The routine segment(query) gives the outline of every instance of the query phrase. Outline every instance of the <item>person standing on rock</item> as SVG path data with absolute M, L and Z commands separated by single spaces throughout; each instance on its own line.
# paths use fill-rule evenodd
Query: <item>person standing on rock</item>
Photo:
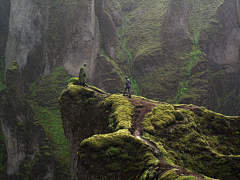
M 84 63 L 84 65 L 80 68 L 79 77 L 79 81 L 80 85 L 86 87 L 85 83 L 86 81 L 86 63 Z
M 128 76 L 125 77 L 126 81 L 126 83 L 125 81 L 126 86 L 124 90 L 123 96 L 125 96 L 126 91 L 128 88 L 129 98 L 131 98 L 130 86 L 131 82 L 128 78 Z

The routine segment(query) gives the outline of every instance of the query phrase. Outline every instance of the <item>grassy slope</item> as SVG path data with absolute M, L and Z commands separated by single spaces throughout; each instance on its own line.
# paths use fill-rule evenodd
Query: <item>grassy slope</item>
M 122 26 L 116 28 L 120 40 L 117 47 L 117 62 L 121 70 L 129 75 L 134 81 L 136 85 L 134 88 L 136 95 L 136 92 L 149 98 L 163 101 L 167 101 L 171 103 L 178 103 L 184 101 L 191 101 L 197 104 L 201 104 L 206 94 L 207 84 L 207 80 L 202 77 L 212 73 L 206 68 L 198 72 L 191 72 L 195 65 L 205 64 L 208 60 L 207 57 L 202 51 L 199 41 L 202 34 L 207 32 L 203 30 L 209 29 L 209 22 L 217 22 L 214 16 L 218 7 L 225 1 L 223 0 L 204 1 L 189 0 L 190 11 L 188 25 L 188 32 L 186 32 L 191 43 L 190 47 L 184 52 L 179 52 L 173 49 L 173 59 L 170 63 L 167 58 L 167 55 L 162 52 L 160 37 L 160 33 L 162 30 L 162 23 L 165 17 L 169 2 L 168 0 L 162 1 L 152 0 L 150 1 L 132 0 L 131 10 L 126 10 L 127 5 L 126 1 L 118 1 L 118 7 L 116 1 L 109 1 L 110 7 L 113 15 L 114 9 L 121 12 Z M 140 77 L 137 74 L 136 70 L 132 71 L 132 63 L 138 58 L 145 59 L 157 55 L 157 61 L 161 62 L 161 65 L 152 72 L 144 74 Z M 214 29 L 217 31 L 221 28 L 221 23 Z M 141 62 L 139 62 L 139 68 L 146 68 L 141 66 Z M 219 108 L 220 104 L 221 100 L 219 100 Z M 214 110 L 218 111 L 220 108 Z M 198 87 L 204 87 L 201 89 Z
M 58 102 L 58 98 L 63 88 L 67 83 L 69 78 L 67 74 L 62 66 L 60 66 L 49 76 L 44 77 L 41 83 L 37 87 L 37 82 L 32 83 L 30 101 L 33 108 L 36 114 L 36 123 L 40 123 L 43 127 L 46 133 L 47 138 L 50 145 L 51 152 L 55 158 L 62 166 L 65 171 L 64 174 L 69 173 L 70 157 L 70 148 L 69 143 L 65 137 L 62 125 L 61 115 L 59 109 Z
M 122 13 L 121 21 L 123 22 L 123 26 L 117 27 L 117 31 L 119 39 L 116 49 L 117 62 L 120 68 L 125 74 L 129 75 L 134 85 L 133 88 L 136 95 L 139 91 L 138 84 L 133 76 L 134 72 L 132 72 L 132 64 L 135 58 L 139 56 L 143 56 L 155 54 L 160 48 L 161 43 L 159 39 L 160 39 L 160 32 L 162 23 L 164 18 L 163 17 L 167 9 L 167 6 L 169 2 L 168 0 L 164 1 L 160 1 L 155 0 L 145 1 L 142 0 L 138 1 L 132 1 L 135 5 L 131 6 L 132 10 L 130 11 L 124 11 L 129 6 L 126 2 L 121 0 L 117 7 L 116 2 L 112 1 L 108 1 L 112 13 L 116 8 L 119 12 L 123 11 Z
M 124 13 L 125 18 L 124 19 L 125 24 L 124 27 L 118 29 L 118 32 L 123 41 L 129 53 L 135 58 L 142 55 L 150 54 L 156 50 L 159 50 L 161 42 L 159 41 L 160 37 L 160 33 L 161 27 L 163 21 L 163 17 L 167 10 L 168 1 L 159 1 L 155 0 L 145 1 L 141 1 L 135 2 L 134 6 L 132 11 L 128 13 Z

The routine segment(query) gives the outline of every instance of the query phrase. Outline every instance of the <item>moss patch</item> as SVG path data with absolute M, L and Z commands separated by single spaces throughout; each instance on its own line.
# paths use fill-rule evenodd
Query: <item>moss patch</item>
M 172 105 L 160 105 L 157 107 L 153 108 L 152 112 L 148 113 L 142 123 L 144 127 L 144 131 L 145 131 L 153 135 L 156 133 L 159 133 L 166 128 L 166 127 L 175 123 L 175 120 L 183 120 L 183 118 L 182 114 L 174 109 Z
M 116 123 L 117 123 L 116 127 L 116 131 L 120 129 L 131 129 L 132 121 L 132 117 L 134 110 L 134 108 L 128 100 L 124 97 L 123 96 L 114 94 L 109 97 L 104 101 L 104 105 L 107 106 L 111 106 L 112 112 L 110 116 L 111 117 L 116 119 Z
M 123 129 L 116 132 L 108 134 L 100 135 L 95 135 L 83 141 L 80 146 L 79 156 L 82 162 L 88 167 L 90 172 L 94 174 L 97 178 L 106 177 L 108 173 L 113 172 L 121 172 L 121 179 L 136 179 L 144 168 L 149 166 L 158 162 L 158 161 L 152 153 L 150 147 L 143 141 L 138 139 L 131 135 L 127 129 Z
M 145 136 L 147 136 L 156 142 L 161 142 L 164 148 L 175 164 L 206 175 L 214 178 L 225 179 L 238 179 L 240 175 L 236 169 L 239 168 L 238 161 L 239 163 L 239 141 L 237 137 L 239 136 L 239 118 L 234 118 L 210 111 L 203 107 L 198 107 L 191 105 L 175 105 L 175 111 L 182 114 L 183 119 L 180 120 L 174 119 L 173 107 L 166 106 L 165 109 L 162 108 L 159 119 L 166 118 L 168 123 L 161 124 L 164 129 L 158 130 L 158 125 L 153 124 L 143 123 L 144 126 Z M 154 122 L 159 110 L 156 108 L 145 117 L 150 118 L 151 122 Z M 150 126 L 152 131 L 148 132 Z M 164 115 L 166 112 L 168 116 Z

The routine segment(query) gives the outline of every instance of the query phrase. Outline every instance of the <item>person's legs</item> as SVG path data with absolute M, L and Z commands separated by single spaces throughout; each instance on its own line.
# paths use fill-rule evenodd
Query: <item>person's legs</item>
M 131 95 L 130 88 L 128 88 L 129 96 L 130 99 L 131 97 Z
M 123 96 L 125 96 L 125 95 L 127 88 L 126 86 L 124 90 Z
M 86 86 L 85 83 L 85 82 L 79 84 L 84 87 Z

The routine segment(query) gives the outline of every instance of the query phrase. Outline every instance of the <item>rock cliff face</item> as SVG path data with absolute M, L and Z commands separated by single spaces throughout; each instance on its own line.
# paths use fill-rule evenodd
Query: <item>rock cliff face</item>
M 0 20 L 0 30 L 1 34 L 0 39 L 1 40 L 0 43 L 0 57 L 4 56 L 5 52 L 6 45 L 7 41 L 8 32 L 9 28 L 9 23 L 10 7 L 10 1 L 8 0 L 3 0 L 1 1 L 0 2 L 0 9 L 1 13 Z
M 52 73 L 57 66 L 63 65 L 68 74 L 74 76 L 78 76 L 79 70 L 83 63 L 87 63 L 87 68 L 88 72 L 87 77 L 88 81 L 92 82 L 96 82 L 95 78 L 100 78 L 100 82 L 96 85 L 100 84 L 104 85 L 102 75 L 109 73 L 115 69 L 111 67 L 110 69 L 104 68 L 105 73 L 101 73 L 100 77 L 95 75 L 98 68 L 96 66 L 100 51 L 100 37 L 99 22 L 95 12 L 95 4 L 94 0 L 82 1 L 71 1 L 73 0 L 57 1 L 18 1 L 13 0 L 11 4 L 9 31 L 8 41 L 5 54 L 6 58 L 6 64 L 5 68 L 9 68 L 13 60 L 17 60 L 25 82 L 25 88 L 28 93 L 30 85 L 40 77 L 41 78 Z M 109 15 L 102 8 L 98 11 L 102 14 L 100 18 L 101 21 L 108 24 L 107 26 L 100 26 L 102 30 L 102 38 L 104 46 L 107 55 L 111 57 L 115 57 L 115 46 L 116 40 L 114 41 L 110 36 L 115 33 L 115 39 L 117 38 L 116 31 L 112 31 L 115 27 Z M 117 73 L 117 81 L 122 81 Z M 103 88 L 107 89 L 109 88 L 99 85 Z M 104 60 L 107 61 L 106 57 Z
M 120 85 L 125 75 L 131 76 L 135 95 L 139 93 L 149 98 L 176 103 L 182 102 L 203 105 L 216 111 L 220 111 L 226 114 L 238 114 L 239 105 L 238 101 L 239 72 L 238 68 L 239 58 L 239 1 L 234 0 L 228 1 L 215 1 L 179 0 L 175 1 L 171 0 L 158 2 L 150 1 L 101 0 L 75 1 L 70 0 L 58 1 L 19 1 L 13 0 L 11 5 L 8 42 L 6 52 L 6 68 L 10 67 L 13 60 L 18 61 L 25 83 L 27 93 L 32 82 L 53 72 L 57 66 L 62 65 L 70 75 L 77 76 L 80 67 L 83 63 L 87 62 L 89 82 L 109 92 L 122 92 Z M 105 66 L 100 67 L 100 60 Z M 117 88 L 113 88 L 118 81 Z
M 79 68 L 83 63 L 87 62 L 87 82 L 96 86 L 109 93 L 122 92 L 125 74 L 131 77 L 133 94 L 139 94 L 152 99 L 172 103 L 186 103 L 205 106 L 210 109 L 219 112 L 236 115 L 240 107 L 239 85 L 239 51 L 240 39 L 239 30 L 240 12 L 238 0 L 167 0 L 163 1 L 147 0 L 63 0 L 9 0 L 0 0 L 0 39 L 0 56 L 5 56 L 5 70 L 11 67 L 13 61 L 17 61 L 19 65 L 18 77 L 10 77 L 6 82 L 10 88 L 14 78 L 22 77 L 19 91 L 13 92 L 15 98 L 26 100 L 25 95 L 29 97 L 28 102 L 21 104 L 9 96 L 6 89 L 1 96 L 6 104 L 5 110 L 15 108 L 16 103 L 16 113 L 2 112 L 3 132 L 7 139 L 14 137 L 19 134 L 25 137 L 18 141 L 16 148 L 21 146 L 23 150 L 19 155 L 17 150 L 13 150 L 14 154 L 9 157 L 8 175 L 23 177 L 32 167 L 44 167 L 47 172 L 38 177 L 55 178 L 56 173 L 69 165 L 69 146 L 63 135 L 56 97 L 67 83 L 69 76 L 78 76 Z M 74 143 L 76 138 L 85 131 L 86 124 L 75 132 L 74 127 L 68 125 L 69 119 L 62 114 L 63 118 L 65 131 L 71 147 L 71 165 L 72 179 L 76 178 L 82 174 L 87 178 L 98 177 L 98 173 L 88 167 L 97 155 L 93 153 L 88 153 L 86 149 L 94 150 L 94 146 L 90 147 L 91 142 L 86 142 L 80 147 Z M 86 138 L 98 133 L 116 133 L 109 136 L 117 139 L 124 137 L 130 142 L 143 147 L 127 157 L 124 146 L 129 147 L 124 143 L 115 145 L 106 151 L 109 156 L 121 150 L 125 155 L 120 157 L 119 163 L 125 158 L 129 161 L 134 153 L 147 154 L 151 151 L 130 135 L 125 126 L 132 123 L 124 123 L 117 128 L 117 124 L 111 120 L 95 128 L 83 138 L 75 141 L 79 144 Z M 39 150 L 39 146 L 33 143 L 36 148 L 32 154 L 25 147 L 29 142 L 28 136 L 32 130 L 23 132 L 18 123 L 23 119 L 24 123 L 31 122 L 34 117 L 37 123 L 42 125 L 45 133 L 40 155 L 41 162 L 35 164 L 35 153 Z M 201 173 L 214 177 L 218 177 L 218 170 L 206 170 L 194 163 L 182 164 L 185 159 L 191 158 L 195 161 L 202 161 L 207 167 L 207 162 L 201 159 L 204 155 L 194 159 L 190 150 L 191 156 L 187 154 L 177 154 L 167 142 L 163 147 L 171 152 L 168 158 L 174 163 L 187 168 L 192 167 Z M 232 149 L 225 151 L 221 149 L 216 150 L 217 145 L 212 138 L 211 149 L 211 166 L 218 168 L 222 168 L 227 156 L 233 154 L 230 158 L 234 162 L 228 166 L 232 168 L 239 153 L 234 149 L 238 144 L 229 145 Z M 129 170 L 129 163 L 122 166 L 116 165 L 116 169 L 125 169 L 124 178 L 128 179 L 132 172 L 134 177 L 145 176 L 138 171 L 143 171 L 147 167 L 153 167 L 145 172 L 146 177 L 160 176 L 164 173 L 154 173 L 158 165 L 151 166 L 150 160 L 137 157 L 140 169 L 133 166 L 133 171 Z M 160 137 L 167 141 L 168 137 L 176 138 L 178 133 L 174 134 L 158 134 L 163 126 L 160 122 L 148 120 L 145 124 L 144 130 L 153 141 L 159 142 Z M 87 98 L 79 99 L 79 103 L 86 102 L 91 102 L 96 110 L 104 113 L 95 115 L 101 119 L 107 114 L 109 107 L 96 103 L 100 100 L 95 93 Z M 118 172 L 113 171 L 115 164 L 107 167 L 101 178 L 118 177 Z M 217 126 L 203 121 L 198 125 L 198 119 L 194 119 L 199 129 L 208 127 L 215 132 L 220 133 Z M 232 126 L 236 121 L 225 117 L 216 115 L 218 121 Z M 16 130 L 16 134 L 12 134 L 5 120 L 9 116 L 16 120 L 11 127 Z M 201 115 L 205 113 L 204 118 L 209 120 L 208 115 L 212 120 L 215 113 L 209 115 L 209 111 L 200 108 Z M 236 135 L 238 131 L 229 132 L 229 126 L 226 131 L 228 139 Z M 25 169 L 18 168 L 25 159 L 33 165 L 25 164 Z M 2 79 L 3 69 L 3 57 L 0 62 L 0 79 Z M 62 171 L 60 179 L 66 179 L 68 172 Z M 219 167 L 213 157 L 212 152 L 221 162 Z M 66 97 L 70 106 L 78 107 L 78 103 L 74 104 Z M 92 116 L 88 122 L 96 124 L 96 120 Z M 218 141 L 220 148 L 227 143 L 224 141 Z M 212 134 L 204 131 L 202 139 Z M 11 158 L 18 161 L 10 167 Z M 179 175 L 179 170 L 172 170 L 173 174 Z M 83 159 L 87 156 L 93 156 L 92 160 Z M 69 85 L 63 97 L 71 90 Z M 210 149 L 204 140 L 205 146 L 200 148 Z M 191 129 L 187 132 L 195 133 L 196 129 Z M 82 158 L 76 155 L 78 148 Z M 7 40 L 5 55 L 2 54 Z M 233 167 L 230 172 L 236 177 Z M 118 129 L 125 129 L 118 133 L 114 127 Z M 164 111 L 158 108 L 153 112 Z M 169 114 L 177 120 L 174 113 Z M 0 81 L 0 90 L 4 88 Z M 44 158 L 49 162 L 47 167 Z M 102 169 L 95 163 L 93 166 Z M 220 177 L 228 177 L 226 173 Z M 77 165 L 80 170 L 77 175 Z M 107 147 L 100 145 L 103 150 Z M 191 135 L 191 142 L 195 142 Z M 102 154 L 100 158 L 107 158 Z M 7 23 L 9 17 L 9 30 Z M 169 169 L 173 167 L 166 164 Z M 25 110 L 30 115 L 24 114 Z M 11 142 L 7 147 L 12 147 Z M 176 121 L 170 120 L 170 124 Z M 189 150 L 182 148 L 184 152 Z M 39 172 L 32 169 L 31 172 Z M 37 127 L 30 125 L 33 129 Z M 104 140 L 103 144 L 109 142 Z M 54 173 L 50 172 L 54 168 Z
M 45 23 L 47 19 L 46 15 L 47 11 L 47 5 L 45 1 L 18 1 L 12 0 L 11 3 L 10 15 L 9 24 L 9 31 L 8 38 L 5 55 L 6 57 L 5 64 L 5 69 L 9 68 L 13 61 L 17 61 L 21 72 L 25 82 L 29 88 L 29 83 L 31 83 L 39 76 L 43 69 L 42 68 L 43 50 L 44 36 L 44 32 L 46 27 Z
M 239 153 L 239 125 L 240 121 L 239 117 L 231 117 L 210 111 L 203 107 L 181 104 L 177 105 L 173 105 L 150 100 L 139 96 L 133 96 L 131 99 L 115 94 L 110 95 L 92 86 L 85 88 L 78 84 L 78 78 L 72 78 L 69 83 L 60 96 L 59 101 L 64 129 L 65 134 L 70 143 L 71 149 L 71 173 L 72 179 L 134 179 L 149 180 L 157 179 L 162 180 L 169 179 L 173 180 L 188 179 L 211 179 L 199 173 L 218 179 L 238 179 L 240 175 L 238 171 L 240 158 Z
M 42 127 L 34 125 L 33 126 L 34 112 L 31 107 L 24 99 L 24 85 L 17 64 L 13 64 L 12 68 L 8 69 L 6 77 L 7 81 L 7 92 L 1 94 L 1 124 L 3 132 L 5 139 L 8 156 L 7 163 L 7 178 L 18 179 L 23 179 L 25 173 L 26 176 L 26 171 L 30 171 L 25 167 L 32 163 L 36 155 L 40 150 L 41 144 L 44 137 L 44 133 Z
M 1 11 L 0 20 L 0 62 L 0 89 L 1 91 L 4 87 L 3 80 L 4 76 L 5 62 L 5 51 L 7 40 L 8 30 L 9 22 L 9 18 L 10 4 L 9 0 L 3 0 L 5 1 L 0 1 L 0 13 Z M 2 127 L 0 127 L 0 175 L 1 173 L 0 178 L 1 180 L 6 171 L 6 165 L 7 157 L 6 146 L 3 133 L 2 131 Z
M 49 141 L 46 137 L 44 129 L 42 125 L 36 120 L 36 116 L 34 111 L 30 104 L 26 99 L 24 92 L 24 83 L 16 61 L 14 61 L 12 67 L 7 69 L 6 76 L 6 84 L 7 88 L 1 92 L 1 97 L 0 95 L 1 103 L 0 105 L 1 109 L 0 113 L 1 125 L 2 129 L 5 140 L 7 153 L 7 169 L 6 173 L 3 178 L 11 180 L 16 179 L 16 180 L 27 179 L 67 179 L 67 176 L 64 176 L 64 174 L 59 174 L 57 168 L 61 169 L 61 167 L 57 161 L 53 157 L 49 148 Z
M 125 57 L 130 63 L 126 63 L 130 68 L 131 76 L 135 83 L 135 91 L 147 97 L 164 101 L 175 103 L 193 103 L 199 105 L 203 105 L 213 110 L 222 112 L 225 114 L 237 114 L 239 107 L 238 99 L 239 73 L 238 67 L 239 61 L 239 1 L 204 1 L 190 0 L 186 1 L 180 0 L 175 1 L 171 0 L 158 2 L 154 1 L 129 1 L 122 0 L 118 1 L 109 1 L 111 15 L 114 20 L 118 35 L 121 40 L 120 44 L 117 48 L 117 63 L 122 67 L 122 61 Z M 122 56 L 121 47 L 124 52 L 127 56 Z

